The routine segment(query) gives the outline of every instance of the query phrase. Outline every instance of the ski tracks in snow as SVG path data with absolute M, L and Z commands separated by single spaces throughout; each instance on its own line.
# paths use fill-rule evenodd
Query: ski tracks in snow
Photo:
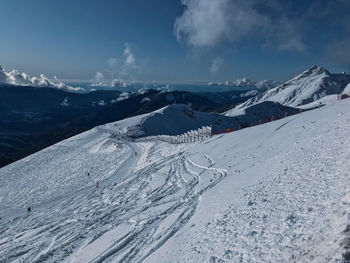
M 81 191 L 36 211 L 28 217 L 16 217 L 6 222 L 1 222 L 0 227 L 1 238 L 0 243 L 0 253 L 6 262 L 59 262 L 63 261 L 76 262 L 141 262 L 159 248 L 188 222 L 195 212 L 201 195 L 220 181 L 227 173 L 226 169 L 214 168 L 214 160 L 203 152 L 190 156 L 179 146 L 172 146 L 173 152 L 169 151 L 168 146 L 163 143 L 157 142 L 151 147 L 142 147 L 142 143 L 138 145 L 126 141 L 125 146 L 129 148 L 130 156 L 112 175 L 100 183 L 100 188 Z M 147 162 L 138 167 L 138 161 L 145 156 Z

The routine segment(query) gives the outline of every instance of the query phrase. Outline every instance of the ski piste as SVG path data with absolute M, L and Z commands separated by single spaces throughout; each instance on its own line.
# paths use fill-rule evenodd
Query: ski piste
M 145 115 L 98 127 L 66 140 L 17 162 L 0 169 L 0 209 L 2 219 L 0 223 L 0 258 L 8 262 L 240 262 L 324 262 L 339 262 L 344 252 L 344 231 L 349 223 L 349 201 L 350 139 L 350 100 L 345 100 L 324 107 L 253 127 L 196 141 L 177 144 L 154 140 L 139 142 L 127 141 L 123 135 L 130 127 L 138 124 Z M 27 217 L 25 208 L 29 203 L 33 213 Z M 100 186 L 96 190 L 96 180 Z

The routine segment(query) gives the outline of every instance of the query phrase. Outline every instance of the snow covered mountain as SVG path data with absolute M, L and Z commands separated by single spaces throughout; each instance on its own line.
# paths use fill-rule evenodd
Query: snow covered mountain
M 189 131 L 198 129 L 204 126 L 208 126 L 212 127 L 212 133 L 218 133 L 223 132 L 229 129 L 235 130 L 235 129 L 252 126 L 275 119 L 277 119 L 300 113 L 300 110 L 295 108 L 284 106 L 274 102 L 264 102 L 248 108 L 246 110 L 235 116 L 225 116 L 218 113 L 209 113 L 194 111 L 188 105 L 180 104 L 173 104 L 151 113 L 137 117 L 140 118 L 139 122 L 127 128 L 126 135 L 130 137 L 140 137 L 160 135 L 179 135 Z
M 278 102 L 283 105 L 295 107 L 307 104 L 317 100 L 328 95 L 339 94 L 343 91 L 345 87 L 350 81 L 350 75 L 345 73 L 339 74 L 333 74 L 321 67 L 313 66 L 296 77 L 283 84 L 259 94 L 243 103 L 238 105 L 236 109 L 244 108 L 265 101 L 273 101 Z M 230 115 L 229 111 L 227 115 Z
M 350 178 L 348 174 L 350 167 L 350 99 L 341 102 L 265 124 L 227 134 L 218 135 L 201 142 L 175 145 L 159 141 L 133 142 L 122 136 L 131 128 L 139 125 L 148 117 L 168 114 L 165 109 L 156 113 L 142 115 L 98 127 L 61 142 L 0 169 L 0 262 L 276 262 L 339 262 L 347 256 L 349 219 Z M 26 216 L 28 206 L 32 207 L 32 215 Z
M 343 94 L 349 95 L 350 97 L 350 82 L 344 89 L 342 93 Z

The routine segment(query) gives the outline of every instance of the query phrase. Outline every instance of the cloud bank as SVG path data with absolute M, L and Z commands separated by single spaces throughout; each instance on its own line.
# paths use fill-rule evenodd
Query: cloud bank
M 280 1 L 276 0 L 262 1 L 264 0 L 252 0 L 248 1 L 240 0 L 182 0 L 182 4 L 186 7 L 184 13 L 176 19 L 174 26 L 174 34 L 179 41 L 184 41 L 190 46 L 196 48 L 210 48 L 222 45 L 232 45 L 248 37 L 263 40 L 263 46 L 271 46 L 276 47 L 281 50 L 291 50 L 300 52 L 304 52 L 306 48 L 303 42 L 301 32 L 301 24 L 294 19 L 291 19 L 285 10 L 289 10 Z
M 53 88 L 65 90 L 70 91 L 84 91 L 84 89 L 79 87 L 73 87 L 62 82 L 57 79 L 55 75 L 53 79 L 51 79 L 47 78 L 44 74 L 40 74 L 40 76 L 38 77 L 31 77 L 27 74 L 23 72 L 21 74 L 18 70 L 14 69 L 12 71 L 8 72 L 0 65 L 0 82 L 14 85 L 29 86 L 41 88 Z
M 90 86 L 95 87 L 120 87 L 124 88 L 129 87 L 129 84 L 117 78 L 113 78 L 109 79 L 104 76 L 104 74 L 100 72 L 96 72 L 93 78 L 93 80 Z

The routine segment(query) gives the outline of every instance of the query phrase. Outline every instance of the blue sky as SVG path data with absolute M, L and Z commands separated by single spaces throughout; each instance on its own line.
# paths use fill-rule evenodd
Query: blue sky
M 8 71 L 14 68 L 32 75 L 44 74 L 50 77 L 54 75 L 61 79 L 75 79 L 92 80 L 98 71 L 105 78 L 119 78 L 128 81 L 152 81 L 177 82 L 223 80 L 232 80 L 236 78 L 247 77 L 255 79 L 286 79 L 314 64 L 320 64 L 333 71 L 343 71 L 350 68 L 350 1 L 342 0 L 317 0 L 301 1 L 255 0 L 249 1 L 235 0 L 70 0 L 1 0 L 0 30 L 1 34 L 0 49 L 0 62 Z

